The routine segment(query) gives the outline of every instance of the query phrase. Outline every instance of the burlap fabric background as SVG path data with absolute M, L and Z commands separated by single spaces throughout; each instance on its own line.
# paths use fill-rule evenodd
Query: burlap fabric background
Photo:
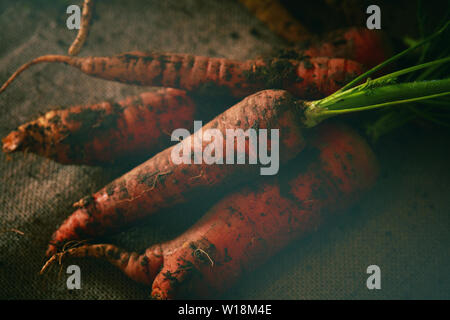
M 382 176 L 376 188 L 343 218 L 308 238 L 294 243 L 264 266 L 248 276 L 224 297 L 242 299 L 367 299 L 450 298 L 449 266 L 450 186 L 449 154 L 450 146 L 448 133 L 422 129 L 406 129 L 379 142 L 375 148 L 382 164 Z M 57 267 L 43 277 L 37 275 L 44 261 L 46 243 L 57 226 L 72 210 L 71 205 L 85 195 L 95 191 L 127 170 L 126 166 L 105 168 L 81 166 L 64 166 L 31 154 L 14 154 L 8 162 L 4 154 L 0 154 L 0 218 L 2 231 L 16 228 L 24 232 L 24 236 L 11 232 L 0 233 L 0 299 L 144 299 L 149 297 L 149 289 L 130 281 L 117 270 L 103 262 L 90 260 L 76 261 L 82 271 L 82 290 L 68 290 L 65 284 L 66 276 L 64 267 L 59 280 Z M 154 49 L 242 59 L 265 53 L 280 41 L 236 1 L 122 1 L 98 1 L 98 16 L 82 55 L 108 55 L 125 51 Z M 17 126 L 58 105 L 66 106 L 120 98 L 149 89 L 124 85 L 90 78 L 61 65 L 42 65 L 29 70 L 0 97 L 0 133 L 2 137 Z M 0 5 L 0 82 L 4 81 L 20 64 L 39 55 L 51 53 L 65 54 L 76 33 L 65 28 L 66 7 L 76 1 L 2 1 Z M 153 243 L 174 237 L 195 221 L 211 203 L 216 195 L 208 195 L 206 200 L 156 216 L 133 228 L 106 240 L 130 249 L 142 250 Z M 380 266 L 382 273 L 382 290 L 370 291 L 366 288 L 366 267 L 373 264 Z

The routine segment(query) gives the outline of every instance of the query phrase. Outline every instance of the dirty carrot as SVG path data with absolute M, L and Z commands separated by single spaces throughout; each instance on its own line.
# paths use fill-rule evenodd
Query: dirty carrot
M 254 165 L 225 165 L 223 159 L 234 158 L 237 147 L 234 142 L 230 149 L 224 139 L 214 151 L 222 150 L 216 162 L 211 164 L 192 164 L 188 162 L 177 164 L 173 163 L 172 150 L 187 149 L 190 157 L 195 159 L 197 153 L 204 154 L 210 147 L 209 141 L 201 139 L 203 129 L 198 131 L 176 145 L 161 152 L 93 195 L 87 197 L 80 202 L 80 206 L 62 225 L 53 235 L 53 240 L 46 253 L 52 255 L 65 241 L 95 237 L 110 232 L 163 209 L 198 197 L 211 188 L 223 190 L 234 186 L 257 175 L 259 169 Z M 279 163 L 283 164 L 292 159 L 305 147 L 304 129 L 314 127 L 326 119 L 338 115 L 393 106 L 397 107 L 412 102 L 422 101 L 450 95 L 450 79 L 397 83 L 397 77 L 426 68 L 435 67 L 449 62 L 450 58 L 441 59 L 397 71 L 373 80 L 369 79 L 364 83 L 357 85 L 360 81 L 414 49 L 412 46 L 356 78 L 334 93 L 325 98 L 313 101 L 297 100 L 286 90 L 265 90 L 249 96 L 205 125 L 204 129 L 216 129 L 222 136 L 227 136 L 226 131 L 236 129 L 280 129 L 280 141 L 271 136 L 267 138 L 268 149 L 278 147 Z M 245 150 L 241 150 L 246 159 L 250 158 L 253 148 L 246 144 Z M 424 44 L 434 38 L 430 37 L 420 43 Z
M 329 218 L 339 210 L 347 209 L 358 200 L 360 195 L 374 185 L 378 171 L 378 165 L 373 153 L 364 140 L 354 132 L 347 128 L 324 125 L 318 129 L 318 133 L 309 136 L 311 148 L 281 171 L 279 179 L 260 185 L 246 187 L 238 192 L 226 197 L 217 204 L 194 226 L 176 239 L 161 246 L 162 254 L 161 262 L 162 267 L 152 284 L 152 297 L 158 299 L 188 298 L 193 295 L 201 297 L 210 297 L 222 293 L 236 283 L 243 274 L 251 272 L 292 241 L 316 230 Z M 308 156 L 312 158 L 310 163 L 304 160 Z
M 342 125 L 326 124 L 313 130 L 309 137 L 310 144 L 303 156 L 295 159 L 277 176 L 261 185 L 250 185 L 228 195 L 211 208 L 196 224 L 175 239 L 164 243 L 151 245 L 143 254 L 127 252 L 109 244 L 85 245 L 53 255 L 41 272 L 58 259 L 69 257 L 92 257 L 104 259 L 116 266 L 132 279 L 136 281 L 152 287 L 152 297 L 156 299 L 198 298 L 215 297 L 230 288 L 244 275 L 259 267 L 272 256 L 293 241 L 315 231 L 325 222 L 336 216 L 339 211 L 346 210 L 357 201 L 358 197 L 375 183 L 378 173 L 378 165 L 373 153 L 367 144 L 357 133 Z
M 364 28 L 351 28 L 332 32 L 319 41 L 315 40 L 307 41 L 307 47 L 304 45 L 293 48 L 284 49 L 275 54 L 283 59 L 301 60 L 308 56 L 312 57 L 321 56 L 330 56 L 342 58 L 349 58 L 370 67 L 384 60 L 390 50 L 386 40 L 384 36 L 381 32 Z M 44 146 L 37 146 L 37 139 L 22 139 L 22 149 L 29 147 L 28 150 L 38 150 L 36 152 L 45 156 L 49 156 L 57 161 L 57 157 L 53 156 L 58 154 L 54 152 L 55 145 L 59 147 L 59 143 L 55 144 L 47 144 Z M 79 159 L 83 163 L 95 163 L 97 158 L 94 153 L 88 153 L 93 157 L 92 160 L 88 159 Z M 7 152 L 20 149 L 18 148 L 11 148 L 6 145 L 3 150 Z M 68 161 L 65 163 L 75 163 L 70 156 L 63 156 Z M 136 150 L 130 150 L 129 156 L 134 156 L 138 149 L 136 143 Z M 46 135 L 50 135 L 54 130 L 52 131 L 43 131 Z M 111 153 L 109 159 L 115 159 L 114 153 Z M 170 132 L 171 128 L 167 127 L 165 131 Z M 100 158 L 98 162 L 106 162 Z M 149 149 L 144 144 L 142 148 Z M 28 129 L 31 123 L 27 124 Z M 178 117 L 178 113 L 173 116 Z M 33 124 L 38 123 L 34 120 Z M 81 156 L 82 152 L 77 154 Z M 34 129 L 39 129 L 40 126 Z M 31 146 L 26 145 L 31 143 Z M 118 154 L 119 159 L 121 154 Z M 45 152 L 42 151 L 46 148 Z
M 88 75 L 108 80 L 140 85 L 170 87 L 191 91 L 215 93 L 220 92 L 241 99 L 248 95 L 264 89 L 284 89 L 299 97 L 315 99 L 332 93 L 349 80 L 362 73 L 363 69 L 359 63 L 350 60 L 339 58 L 313 57 L 315 58 L 303 57 L 302 61 L 276 58 L 241 61 L 219 58 L 197 56 L 186 54 L 130 52 L 110 57 L 76 57 L 57 55 L 50 55 L 38 57 L 22 66 L 6 81 L 0 89 L 1 93 L 22 72 L 32 65 L 47 62 L 63 63 L 76 68 Z
M 69 108 L 52 110 L 37 119 L 22 125 L 2 139 L 4 152 L 9 153 L 21 150 L 27 150 L 62 163 L 71 164 L 95 164 L 108 163 L 122 159 L 147 157 L 170 145 L 170 132 L 177 128 L 191 128 L 196 110 L 196 106 L 192 99 L 183 91 L 170 88 L 162 88 L 157 90 L 140 94 L 134 97 L 129 97 L 119 102 L 104 102 L 92 105 L 74 106 Z
M 384 75 L 383 81 L 371 80 L 361 85 L 316 101 L 295 100 L 289 92 L 282 90 L 267 90 L 259 92 L 246 98 L 215 118 L 195 133 L 181 142 L 161 152 L 91 196 L 87 196 L 79 203 L 79 207 L 61 226 L 54 234 L 52 242 L 47 252 L 52 255 L 67 240 L 91 238 L 116 230 L 155 213 L 160 210 L 198 198 L 208 189 L 225 190 L 257 176 L 259 167 L 255 165 L 228 165 L 224 159 L 233 158 L 237 152 L 236 142 L 229 148 L 226 141 L 218 142 L 217 153 L 222 148 L 219 160 L 211 164 L 204 162 L 196 164 L 188 162 L 174 163 L 173 150 L 186 149 L 190 159 L 206 153 L 212 143 L 201 137 L 203 130 L 215 129 L 226 138 L 228 130 L 243 129 L 279 129 L 279 142 L 271 136 L 266 139 L 269 152 L 273 146 L 278 146 L 279 164 L 282 165 L 299 154 L 304 147 L 305 141 L 303 136 L 305 127 L 314 127 L 327 118 L 346 113 L 373 109 L 450 95 L 450 79 L 407 83 L 384 83 L 386 79 Z M 249 159 L 254 149 L 247 144 L 244 151 L 245 159 Z M 197 149 L 195 144 L 201 144 Z
M 198 151 L 195 146 L 201 137 L 201 132 L 210 129 L 216 129 L 226 137 L 226 130 L 235 129 L 280 129 L 279 149 L 280 163 L 287 162 L 302 150 L 304 143 L 301 127 L 301 104 L 296 108 L 297 104 L 291 94 L 283 90 L 265 90 L 257 93 L 246 98 L 212 120 L 195 133 L 176 145 L 164 150 L 92 195 L 85 198 L 78 203 L 78 208 L 60 227 L 53 236 L 48 254 L 52 254 L 67 241 L 95 237 L 117 229 L 156 212 L 199 196 L 211 188 L 225 189 L 259 173 L 259 165 L 244 165 L 206 164 L 174 163 L 172 155 L 173 149 L 186 145 L 193 158 Z M 231 148 L 227 148 L 225 138 L 219 148 L 223 148 L 222 158 L 233 157 L 238 153 L 236 142 Z M 207 149 L 210 142 L 205 139 L 199 143 L 201 155 Z M 245 159 L 248 159 L 251 150 L 248 145 L 245 150 Z M 267 146 L 270 150 L 272 144 L 272 136 L 268 136 Z
M 89 32 L 92 16 L 94 1 L 92 0 L 84 0 L 82 12 L 81 23 L 80 28 L 77 35 L 75 39 L 71 45 L 68 50 L 68 55 L 76 56 L 80 51 L 87 38 Z

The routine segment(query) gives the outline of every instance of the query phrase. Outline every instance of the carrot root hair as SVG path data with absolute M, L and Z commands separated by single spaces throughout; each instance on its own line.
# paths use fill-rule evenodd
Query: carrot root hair
M 72 56 L 76 56 L 80 51 L 84 44 L 87 38 L 90 28 L 92 17 L 93 8 L 94 0 L 84 0 L 83 8 L 82 13 L 81 25 L 77 35 L 75 39 L 71 45 L 68 50 L 68 54 Z
M 72 240 L 65 243 L 61 250 L 56 253 L 49 258 L 41 269 L 39 273 L 40 275 L 44 274 L 46 270 L 48 270 L 57 260 L 59 265 L 63 264 L 62 263 L 63 258 L 68 255 L 71 256 L 73 255 L 74 249 L 80 248 L 81 245 L 86 242 L 85 240 L 81 241 L 76 241 Z
M 71 65 L 75 65 L 75 61 L 73 57 L 66 56 L 62 55 L 45 55 L 34 59 L 26 63 L 16 70 L 10 77 L 0 88 L 0 93 L 2 93 L 20 74 L 31 66 L 36 64 L 45 63 L 63 63 Z
M 135 252 L 129 252 L 111 244 L 86 244 L 86 241 L 68 241 L 60 251 L 51 256 L 40 270 L 41 275 L 45 273 L 49 268 L 57 262 L 61 266 L 64 258 L 95 258 L 105 260 L 119 269 L 128 277 L 137 282 L 149 285 L 152 283 L 162 264 L 161 247 L 157 245 L 149 249 L 143 254 L 140 255 Z

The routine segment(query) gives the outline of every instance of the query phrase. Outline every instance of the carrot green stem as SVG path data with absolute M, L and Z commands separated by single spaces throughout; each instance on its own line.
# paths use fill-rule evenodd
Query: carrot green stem
M 382 84 L 381 82 L 369 81 L 362 85 L 348 90 L 337 96 L 332 99 L 328 98 L 316 101 L 306 102 L 305 116 L 304 125 L 308 127 L 315 126 L 323 120 L 332 116 L 349 113 L 376 109 L 391 106 L 404 104 L 446 96 L 450 95 L 450 78 L 447 79 L 423 81 L 395 84 Z
M 440 59 L 426 63 L 425 63 L 407 68 L 394 72 L 391 73 L 387 75 L 377 78 L 376 81 L 385 81 L 389 79 L 393 79 L 405 74 L 413 72 L 422 69 L 432 67 L 430 66 L 436 67 L 440 64 L 450 61 L 450 57 L 445 57 L 447 58 Z M 421 80 L 421 78 L 417 78 L 416 80 Z M 429 68 L 432 70 L 435 68 Z
M 450 95 L 450 92 L 446 92 L 438 94 L 437 94 L 402 100 L 394 101 L 366 106 L 346 109 L 334 110 L 326 110 L 320 113 L 325 116 L 330 115 L 335 115 L 349 113 L 353 112 L 364 111 L 374 109 L 400 104 L 410 103 L 420 101 L 422 100 L 436 98 L 441 97 L 445 95 Z
M 395 82 L 398 77 L 402 75 L 426 68 L 434 68 L 438 66 L 443 63 L 450 62 L 450 57 L 445 57 L 447 58 L 440 59 L 426 63 L 403 69 L 386 75 L 373 80 L 369 79 L 364 83 L 355 87 L 346 90 L 342 92 L 338 91 L 314 103 L 323 107 L 327 107 L 330 105 L 335 105 L 337 101 L 339 101 L 355 92 L 363 92 L 363 90 L 368 88 L 377 86 L 381 86 Z M 422 80 L 420 77 L 416 80 Z

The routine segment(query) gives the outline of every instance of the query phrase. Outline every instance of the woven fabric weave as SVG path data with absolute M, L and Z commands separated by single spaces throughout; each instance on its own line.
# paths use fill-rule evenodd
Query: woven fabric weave
M 449 156 L 449 142 L 433 132 L 400 140 L 391 139 L 377 150 L 384 172 L 377 187 L 362 201 L 339 220 L 310 237 L 294 243 L 245 279 L 222 297 L 238 299 L 356 299 L 449 298 L 450 284 L 448 272 L 450 268 L 448 246 L 450 242 Z M 113 267 L 99 260 L 69 261 L 60 268 L 56 265 L 44 277 L 37 274 L 45 261 L 44 253 L 51 235 L 57 227 L 72 211 L 72 203 L 95 191 L 128 169 L 123 167 L 97 167 L 62 165 L 32 154 L 17 153 L 11 156 L 0 155 L 0 219 L 1 223 L 0 246 L 0 299 L 144 299 L 149 297 L 150 289 L 129 280 Z M 181 1 L 115 1 L 98 1 L 97 17 L 81 55 L 109 55 L 132 50 L 159 50 L 244 59 L 263 54 L 282 42 L 237 2 L 197 0 Z M 0 133 L 2 137 L 19 125 L 57 106 L 84 104 L 111 99 L 116 100 L 150 89 L 93 79 L 62 65 L 40 65 L 28 70 L 0 96 Z M 77 31 L 68 31 L 65 25 L 67 6 L 74 1 L 11 1 L 0 4 L 0 81 L 4 81 L 19 65 L 39 55 L 54 53 L 65 54 Z M 211 201 L 202 201 L 155 216 L 141 225 L 106 239 L 127 249 L 139 251 L 154 243 L 172 238 L 187 228 L 211 205 Z M 366 289 L 366 267 L 373 264 L 379 265 L 382 271 L 382 290 L 374 291 Z M 66 268 L 71 263 L 81 267 L 81 290 L 68 290 L 66 286 Z M 9 231 L 13 228 L 20 230 L 24 235 Z

